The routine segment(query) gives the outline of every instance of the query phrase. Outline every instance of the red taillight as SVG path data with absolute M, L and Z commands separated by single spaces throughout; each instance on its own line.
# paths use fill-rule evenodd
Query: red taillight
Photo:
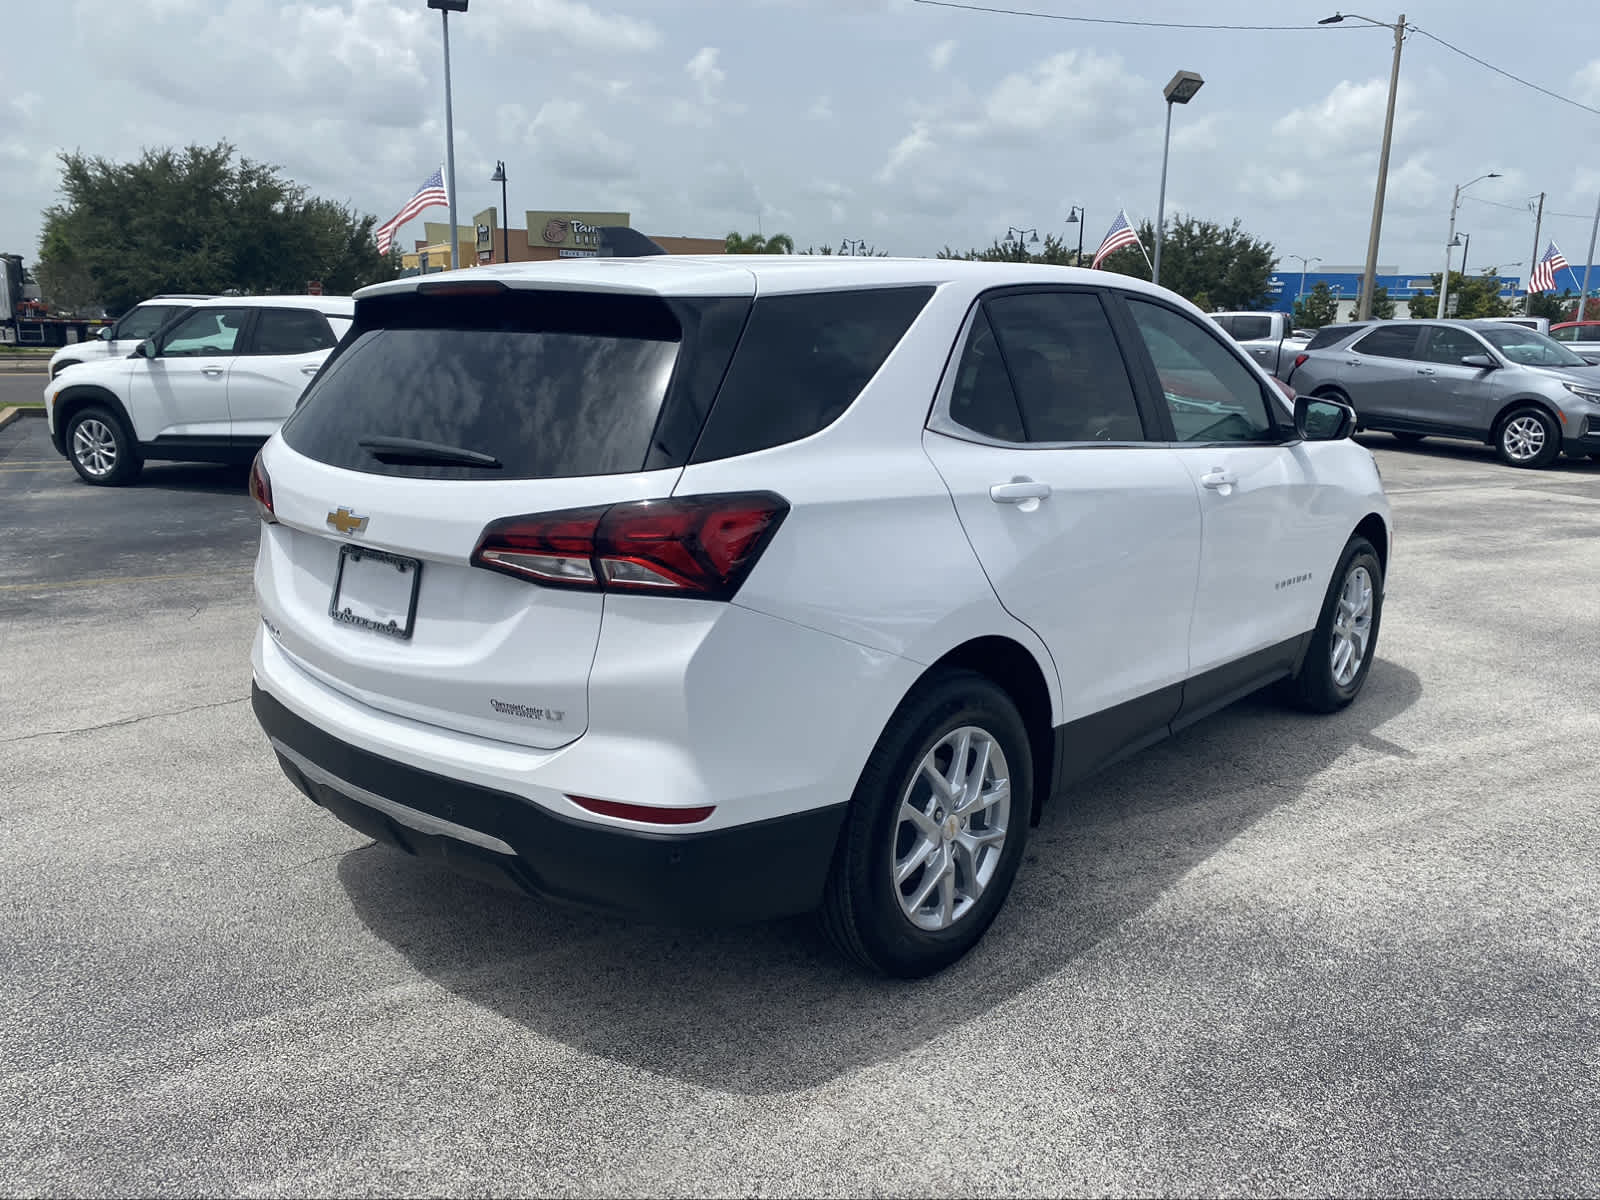
M 1293 365 L 1296 368 L 1308 361 L 1309 355 L 1305 353 L 1300 353 L 1295 357 Z
M 652 592 L 712 599 L 732 598 L 789 510 L 788 502 L 771 493 L 744 493 L 621 503 L 611 506 L 505 518 L 486 527 L 471 558 L 472 564 L 544 585 L 615 591 Z
M 588 811 L 598 814 L 658 825 L 680 825 L 696 823 L 710 816 L 716 806 L 676 807 L 655 807 L 569 795 L 568 799 Z
M 267 523 L 278 523 L 274 511 L 270 479 L 261 461 L 259 451 L 252 464 L 249 481 L 249 493 L 256 506 L 260 519 Z

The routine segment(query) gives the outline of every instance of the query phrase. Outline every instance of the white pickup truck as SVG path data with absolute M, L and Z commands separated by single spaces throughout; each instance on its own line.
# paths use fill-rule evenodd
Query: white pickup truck
M 1208 317 L 1219 325 L 1270 373 L 1283 380 L 1293 365 L 1295 355 L 1302 351 L 1313 335 L 1311 331 L 1294 328 L 1292 314 L 1266 311 L 1212 312 Z

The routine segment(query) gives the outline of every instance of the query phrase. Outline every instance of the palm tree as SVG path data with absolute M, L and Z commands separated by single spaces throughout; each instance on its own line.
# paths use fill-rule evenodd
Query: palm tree
M 736 232 L 730 232 L 727 236 L 725 244 L 727 254 L 795 254 L 795 244 L 791 236 L 784 233 L 779 233 L 766 237 L 758 233 L 742 235 Z

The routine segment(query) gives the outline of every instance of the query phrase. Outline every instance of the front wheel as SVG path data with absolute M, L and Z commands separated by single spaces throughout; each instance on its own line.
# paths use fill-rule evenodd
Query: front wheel
M 1374 658 L 1382 613 L 1383 593 L 1382 568 L 1371 542 L 1358 535 L 1349 541 L 1330 581 L 1324 604 L 1299 673 L 1287 682 L 1287 698 L 1296 706 L 1313 712 L 1330 713 L 1348 706 L 1360 693 Z
M 118 418 L 105 408 L 96 406 L 83 409 L 73 416 L 67 427 L 65 441 L 69 459 L 80 477 L 86 482 L 99 486 L 112 486 L 126 484 L 136 477 L 142 466 L 131 436 Z
M 1555 420 L 1542 408 L 1528 406 L 1511 412 L 1501 424 L 1497 441 L 1497 452 L 1502 461 L 1508 465 L 1521 468 L 1541 468 L 1550 465 L 1560 453 L 1561 434 Z
M 841 951 L 876 972 L 905 979 L 926 976 L 955 962 L 977 943 L 1002 907 L 1020 863 L 1031 814 L 1033 771 L 1031 745 L 1022 718 L 1004 690 L 976 672 L 950 670 L 928 677 L 902 704 L 879 739 L 855 789 L 825 893 L 822 915 L 824 930 Z

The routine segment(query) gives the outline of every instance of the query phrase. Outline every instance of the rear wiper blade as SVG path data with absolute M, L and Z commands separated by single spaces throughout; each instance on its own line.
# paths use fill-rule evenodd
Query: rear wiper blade
M 465 448 L 424 440 L 384 436 L 369 436 L 358 440 L 358 444 L 372 453 L 379 461 L 394 465 L 452 464 L 487 469 L 500 469 L 504 465 L 494 456 Z

